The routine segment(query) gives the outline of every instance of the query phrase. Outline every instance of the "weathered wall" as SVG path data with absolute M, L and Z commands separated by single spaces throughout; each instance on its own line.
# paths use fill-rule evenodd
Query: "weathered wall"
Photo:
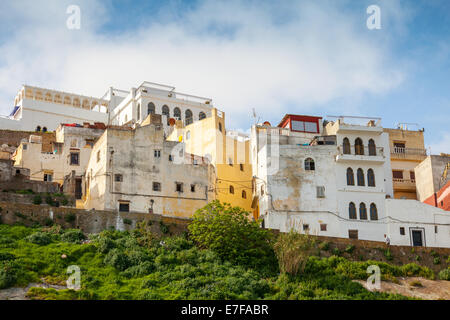
M 30 189 L 36 193 L 55 193 L 60 192 L 60 187 L 56 182 L 52 182 L 36 181 L 26 179 L 20 175 L 18 176 L 13 176 L 11 180 L 6 182 L 0 182 L 0 190 L 26 190 Z
M 47 133 L 41 132 L 26 131 L 4 130 L 0 130 L 0 145 L 6 144 L 9 146 L 18 147 L 24 138 L 27 142 L 30 135 L 36 135 L 42 137 L 43 151 L 46 152 L 52 152 L 52 142 L 56 140 L 54 132 L 45 132 Z
M 0 215 L 2 223 L 8 224 L 21 223 L 25 225 L 30 226 L 38 222 L 43 226 L 49 218 L 54 222 L 61 225 L 66 228 L 78 228 L 87 233 L 98 233 L 102 231 L 113 227 L 117 230 L 130 230 L 136 227 L 137 223 L 147 221 L 151 226 L 151 231 L 157 234 L 180 234 L 187 231 L 187 226 L 190 220 L 186 219 L 171 217 L 163 217 L 159 215 L 144 213 L 118 213 L 107 211 L 89 211 L 72 208 L 60 207 L 52 207 L 45 205 L 41 205 L 23 204 L 0 201 Z M 74 222 L 67 222 L 67 217 L 74 214 L 75 218 Z M 164 233 L 164 228 L 168 228 L 168 233 Z M 126 218 L 132 223 L 128 225 Z
M 429 156 L 415 168 L 416 181 L 417 195 L 419 201 L 423 201 L 432 195 L 436 192 L 442 187 L 440 179 L 444 171 L 445 166 L 450 162 L 450 156 L 431 155 L 433 156 Z M 444 184 L 447 182 L 445 180 Z

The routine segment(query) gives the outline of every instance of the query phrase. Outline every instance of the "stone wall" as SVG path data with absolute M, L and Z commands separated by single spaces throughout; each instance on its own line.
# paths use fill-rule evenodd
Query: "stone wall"
M 37 135 L 42 137 L 42 152 L 52 152 L 52 143 L 56 138 L 54 132 L 45 132 L 47 133 L 41 132 L 24 131 L 6 130 L 0 130 L 0 146 L 4 144 L 13 147 L 18 147 L 23 139 L 28 140 L 30 135 Z
M 55 193 L 60 192 L 60 187 L 58 183 L 54 182 L 49 182 L 30 180 L 26 179 L 24 176 L 20 175 L 18 176 L 13 176 L 11 180 L 6 182 L 0 182 L 0 191 L 5 190 L 26 190 L 30 189 L 36 193 Z
M 44 225 L 48 224 L 50 220 L 57 224 L 61 225 L 65 228 L 77 228 L 86 233 L 98 233 L 104 230 L 112 228 L 119 230 L 129 230 L 134 229 L 139 222 L 146 221 L 153 233 L 163 235 L 171 235 L 180 234 L 187 231 L 187 226 L 191 219 L 164 217 L 159 215 L 144 213 L 122 213 L 107 211 L 89 211 L 66 207 L 51 207 L 47 205 L 19 204 L 20 203 L 4 202 L 0 201 L 0 215 L 2 223 L 9 224 L 20 223 L 27 226 L 31 226 L 37 223 Z

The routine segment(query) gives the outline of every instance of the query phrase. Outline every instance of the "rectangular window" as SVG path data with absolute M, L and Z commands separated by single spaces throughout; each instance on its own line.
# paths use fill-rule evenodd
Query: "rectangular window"
M 79 165 L 79 153 L 72 153 L 74 152 L 70 153 L 70 165 Z
M 195 184 L 191 184 L 191 192 L 195 192 Z
M 231 166 L 233 166 L 233 160 L 230 158 L 228 158 L 228 164 Z
M 415 182 L 415 172 L 414 171 L 410 171 L 410 180 L 413 182 Z
M 320 231 L 327 231 L 327 224 L 320 224 Z
M 303 231 L 308 231 L 309 229 L 309 224 L 303 224 Z
M 154 157 L 156 158 L 160 158 L 161 156 L 161 151 L 159 150 L 154 150 Z
M 176 185 L 176 192 L 178 192 L 182 193 L 183 191 L 183 183 L 181 183 L 177 182 Z
M 403 179 L 403 171 L 395 170 L 392 171 L 393 175 L 393 178 L 396 179 Z
M 23 150 L 27 150 L 27 144 L 23 144 Z
M 244 171 L 244 165 L 242 164 L 240 164 L 240 171 Z
M 85 142 L 86 143 L 85 146 L 89 148 L 92 148 L 94 145 L 94 140 L 90 139 L 86 139 Z
M 48 182 L 52 182 L 53 181 L 53 177 L 52 174 L 44 174 L 44 181 Z
M 97 162 L 101 161 L 100 160 L 100 149 L 97 153 Z
M 317 133 L 317 123 L 313 122 L 305 122 L 305 130 L 306 132 L 310 132 Z
M 129 202 L 119 202 L 119 211 L 122 212 L 129 212 L 130 210 L 130 206 Z
M 294 120 L 292 120 L 291 123 L 291 130 L 305 132 L 309 132 L 316 133 L 318 132 L 317 127 L 317 123 L 315 122 L 309 122 Z
M 317 198 L 325 198 L 325 187 L 323 186 L 317 186 L 316 189 Z
M 123 180 L 123 175 L 121 174 L 115 174 L 114 178 L 115 182 L 122 182 Z
M 159 191 L 157 192 L 161 191 L 161 183 L 157 182 L 153 182 L 153 191 Z
M 405 235 L 405 228 L 404 227 L 400 227 L 400 235 Z
M 434 228 L 435 230 L 436 235 L 438 232 L 438 226 L 436 225 Z
M 169 162 L 172 162 L 173 160 L 173 159 L 172 155 L 169 155 Z
M 348 230 L 348 234 L 350 239 L 358 239 L 358 230 Z

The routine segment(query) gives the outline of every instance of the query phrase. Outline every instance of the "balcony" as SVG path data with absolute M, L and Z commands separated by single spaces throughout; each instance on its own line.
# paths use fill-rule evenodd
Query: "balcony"
M 354 146 L 347 146 L 340 145 L 338 148 L 338 153 L 336 157 L 336 162 L 344 162 L 363 161 L 369 163 L 382 163 L 385 161 L 384 150 L 382 147 L 377 147 L 357 146 L 356 150 Z
M 393 186 L 395 191 L 403 190 L 407 191 L 412 190 L 416 190 L 416 186 L 415 179 L 409 179 L 393 178 Z
M 426 149 L 415 148 L 393 147 L 393 149 L 391 149 L 391 157 L 392 159 L 403 160 L 416 160 L 420 161 L 424 160 L 427 156 L 427 154 Z

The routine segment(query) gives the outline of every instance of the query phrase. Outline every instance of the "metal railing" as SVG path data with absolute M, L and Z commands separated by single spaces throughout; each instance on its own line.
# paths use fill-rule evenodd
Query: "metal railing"
M 353 155 L 372 156 L 384 156 L 384 148 L 382 147 L 373 147 L 354 145 L 341 145 L 339 146 L 338 147 L 338 151 L 340 155 Z

